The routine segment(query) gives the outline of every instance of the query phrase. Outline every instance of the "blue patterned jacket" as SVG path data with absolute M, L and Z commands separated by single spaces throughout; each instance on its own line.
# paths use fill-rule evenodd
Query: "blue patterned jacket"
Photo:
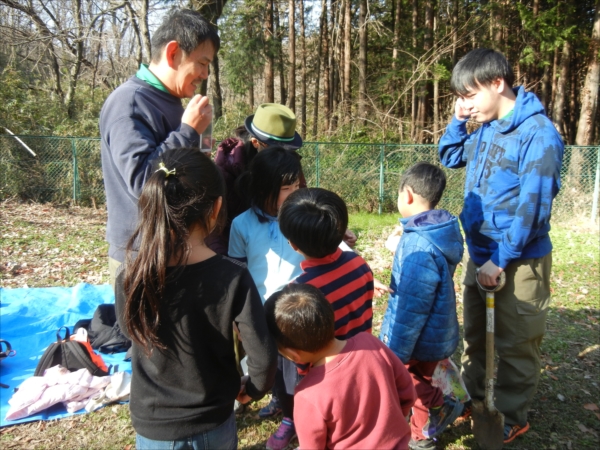
M 464 245 L 457 218 L 444 210 L 432 210 L 401 220 L 404 231 L 395 253 L 390 287 L 393 292 L 389 298 L 381 329 L 380 338 L 405 364 L 412 359 L 420 361 L 440 361 L 452 355 L 457 348 L 459 336 L 453 276 L 456 266 L 462 258 Z
M 517 96 L 513 114 L 505 120 L 501 119 L 484 124 L 472 134 L 467 133 L 466 122 L 453 118 L 439 144 L 439 152 L 442 164 L 450 168 L 466 167 L 466 176 L 463 211 L 460 215 L 470 255 L 477 265 L 482 265 L 489 260 L 503 269 L 513 260 L 543 257 L 553 249 L 549 235 L 552 203 L 560 188 L 560 174 L 564 149 L 562 139 L 544 112 L 543 106 L 534 94 L 521 87 L 514 90 Z

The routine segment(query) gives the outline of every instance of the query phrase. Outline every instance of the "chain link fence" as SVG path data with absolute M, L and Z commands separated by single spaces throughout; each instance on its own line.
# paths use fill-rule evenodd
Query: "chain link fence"
M 99 206 L 105 202 L 100 153 L 100 140 L 96 138 L 77 138 L 0 135 L 0 199 L 17 198 L 39 202 L 73 203 L 85 206 Z M 336 192 L 345 199 L 350 209 L 381 213 L 396 211 L 398 181 L 403 171 L 418 161 L 425 161 L 440 165 L 436 145 L 406 145 L 306 142 L 301 150 L 303 168 L 309 186 L 326 188 Z M 586 216 L 594 218 L 598 217 L 598 201 L 600 177 L 600 147 L 566 146 L 562 171 L 562 188 L 554 204 L 553 216 Z M 447 187 L 439 206 L 457 215 L 463 204 L 464 170 L 444 169 L 447 176 Z
M 101 165 L 100 146 L 100 139 L 29 136 L 14 136 L 0 135 L 0 199 L 13 197 L 42 203 L 46 202 L 65 203 L 70 202 L 84 206 L 92 206 L 105 204 L 105 196 Z

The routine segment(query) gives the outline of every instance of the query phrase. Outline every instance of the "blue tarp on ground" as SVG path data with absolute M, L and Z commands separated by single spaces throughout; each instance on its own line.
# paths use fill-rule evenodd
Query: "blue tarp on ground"
M 91 285 L 82 283 L 72 287 L 30 288 L 7 289 L 0 287 L 0 338 L 9 342 L 17 354 L 13 357 L 4 358 L 0 362 L 0 383 L 8 385 L 10 389 L 0 388 L 0 427 L 36 420 L 49 420 L 72 415 L 60 404 L 50 408 L 42 413 L 15 421 L 6 421 L 5 417 L 9 409 L 8 401 L 14 390 L 27 378 L 33 375 L 38 362 L 47 346 L 56 340 L 56 332 L 62 326 L 68 326 L 71 332 L 76 322 L 81 319 L 91 319 L 98 305 L 108 303 L 114 303 L 114 293 L 111 285 Z M 119 365 L 118 371 L 131 371 L 131 363 L 124 361 L 125 352 L 111 355 L 101 354 L 106 364 Z

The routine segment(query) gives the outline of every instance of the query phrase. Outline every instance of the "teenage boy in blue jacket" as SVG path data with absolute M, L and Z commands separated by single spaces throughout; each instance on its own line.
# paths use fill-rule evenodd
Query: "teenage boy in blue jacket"
M 484 399 L 486 314 L 485 293 L 477 287 L 476 276 L 482 285 L 494 287 L 501 272 L 506 273 L 506 285 L 495 294 L 495 345 L 499 358 L 494 404 L 505 416 L 505 444 L 528 430 L 527 413 L 538 384 L 540 369 L 540 345 L 545 332 L 546 315 L 550 301 L 551 243 L 549 234 L 552 203 L 560 188 L 560 175 L 564 146 L 560 136 L 544 112 L 543 106 L 534 94 L 525 91 L 523 87 L 513 88 L 514 74 L 505 57 L 494 50 L 476 48 L 459 61 L 452 72 L 451 89 L 458 97 L 453 118 L 439 144 L 441 162 L 448 168 L 466 167 L 465 199 L 461 218 L 469 252 L 464 281 L 464 334 L 465 348 L 462 359 L 462 372 L 469 394 L 476 399 Z M 470 118 L 482 125 L 469 135 L 465 124 Z
M 413 380 L 417 395 L 411 418 L 411 439 L 408 446 L 412 449 L 435 449 L 433 438 L 438 435 L 462 413 L 463 405 L 452 397 L 443 395 L 442 390 L 430 384 L 438 362 L 452 355 L 457 348 L 459 335 L 453 277 L 457 264 L 461 261 L 464 245 L 457 218 L 445 210 L 434 209 L 442 196 L 446 183 L 445 174 L 440 168 L 421 161 L 405 171 L 400 182 L 398 202 L 398 209 L 402 216 L 403 234 L 396 250 L 393 265 L 389 299 L 381 330 L 380 338 L 405 364 Z

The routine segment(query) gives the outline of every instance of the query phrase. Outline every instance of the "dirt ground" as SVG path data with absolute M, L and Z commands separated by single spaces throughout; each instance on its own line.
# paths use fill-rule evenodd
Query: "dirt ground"
M 551 233 L 554 245 L 552 286 L 553 300 L 548 317 L 547 333 L 542 346 L 543 365 L 539 388 L 528 415 L 532 430 L 506 447 L 513 449 L 600 449 L 600 365 L 599 242 L 598 227 L 583 223 L 570 222 L 556 225 Z M 0 286 L 4 288 L 54 286 L 71 286 L 81 282 L 99 284 L 108 283 L 107 246 L 104 240 L 106 213 L 101 209 L 31 204 L 6 201 L 0 203 Z M 134 449 L 135 434 L 131 426 L 127 405 L 113 405 L 96 412 L 48 422 L 39 421 L 0 429 L 0 449 Z M 391 255 L 383 243 L 394 227 L 358 227 L 360 250 L 382 282 L 389 281 Z M 259 420 L 256 411 L 269 400 L 264 398 L 238 417 L 239 448 L 264 448 L 266 440 L 277 428 L 278 420 Z M 469 422 L 451 427 L 438 441 L 438 449 L 477 449 Z M 385 299 L 374 302 L 374 334 L 378 331 L 386 305 Z M 452 359 L 460 364 L 460 347 Z M 460 288 L 457 283 L 457 296 L 460 301 Z M 459 282 L 461 267 L 456 275 Z

